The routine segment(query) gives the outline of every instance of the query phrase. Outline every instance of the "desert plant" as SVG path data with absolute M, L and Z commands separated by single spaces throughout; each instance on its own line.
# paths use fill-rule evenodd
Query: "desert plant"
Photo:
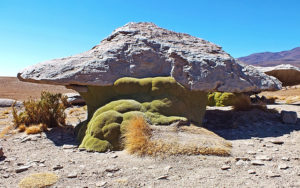
M 46 125 L 41 123 L 42 124 L 36 125 L 30 125 L 30 126 L 25 128 L 25 133 L 28 134 L 35 134 L 40 133 L 46 130 L 47 130 L 47 126 Z
M 237 96 L 233 105 L 233 109 L 237 111 L 247 111 L 252 109 L 251 100 L 249 96 L 244 94 L 241 94 Z
M 67 98 L 63 96 L 60 93 L 56 94 L 52 94 L 48 92 L 42 91 L 40 100 L 35 100 L 31 99 L 23 102 L 24 106 L 24 111 L 17 112 L 16 108 L 12 107 L 13 119 L 14 125 L 17 127 L 23 124 L 27 127 L 31 125 L 43 124 L 49 127 L 65 126 L 65 122 L 66 116 L 64 112 L 68 104 L 67 102 Z

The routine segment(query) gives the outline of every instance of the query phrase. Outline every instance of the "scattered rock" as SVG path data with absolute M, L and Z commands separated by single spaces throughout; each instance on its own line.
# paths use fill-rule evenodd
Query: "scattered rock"
M 0 98 L 0 107 L 11 107 L 15 102 L 15 106 L 22 106 L 22 102 L 18 101 L 12 99 Z
M 281 121 L 282 119 L 283 123 L 290 124 L 296 124 L 297 120 L 297 113 L 293 111 L 286 111 L 282 110 L 281 113 Z
M 39 167 L 46 167 L 46 165 L 44 164 L 39 164 Z
M 249 161 L 251 160 L 247 157 L 236 157 L 235 160 L 237 161 L 241 160 L 245 161 Z
M 3 174 L 3 178 L 9 178 L 10 176 L 10 174 Z
M 1 159 L 4 155 L 3 149 L 1 145 L 0 147 L 0 157 Z
M 64 149 L 74 149 L 78 147 L 75 145 L 71 145 L 65 144 L 61 147 Z
M 227 170 L 231 168 L 229 165 L 224 165 L 220 168 L 223 170 Z
M 272 178 L 276 177 L 280 177 L 282 175 L 272 172 L 273 171 L 269 171 L 266 176 Z
M 256 174 L 256 171 L 255 171 L 251 169 L 249 169 L 248 172 L 250 174 Z
M 279 149 L 278 148 L 274 148 L 273 151 L 279 151 Z
M 289 166 L 285 164 L 281 164 L 277 166 L 279 167 L 278 168 L 282 170 L 285 170 L 289 168 Z
M 167 180 L 169 176 L 168 175 L 165 175 L 158 177 L 157 180 Z
M 23 140 L 22 138 L 20 142 L 23 143 L 31 140 L 31 137 L 27 136 L 23 138 Z
M 257 161 L 258 160 L 265 161 L 271 161 L 272 159 L 273 158 L 265 155 L 260 155 L 262 156 L 256 156 Z
M 73 172 L 69 174 L 68 173 L 67 178 L 76 178 L 77 177 L 77 173 L 75 172 Z
M 113 158 L 117 158 L 119 156 L 115 154 L 114 154 L 110 157 Z
M 263 161 L 259 160 L 255 160 L 251 161 L 252 166 L 253 165 L 260 166 L 264 165 Z
M 281 145 L 285 142 L 281 140 L 271 140 L 270 142 L 274 144 Z
M 62 94 L 67 97 L 67 102 L 71 104 L 72 105 L 85 105 L 85 100 L 81 97 L 79 93 L 64 93 L 66 94 Z
M 25 164 L 23 162 L 19 162 L 18 161 L 17 166 L 23 166 Z
M 247 162 L 242 160 L 240 160 L 236 162 L 237 167 L 238 166 L 242 166 L 247 164 Z
M 290 161 L 290 158 L 288 157 L 282 157 L 281 159 L 284 161 Z
M 120 170 L 118 167 L 117 167 L 111 166 L 113 167 L 109 167 L 104 170 L 107 172 L 116 172 Z
M 57 165 L 53 167 L 53 170 L 58 170 L 63 168 L 63 166 L 61 165 Z
M 101 182 L 97 182 L 96 185 L 96 187 L 102 187 L 106 185 L 108 183 L 104 181 Z
M 254 151 L 247 151 L 247 153 L 251 155 L 255 155 L 257 153 Z
M 167 166 L 164 168 L 167 172 L 168 171 L 173 168 L 172 167 L 172 166 Z
M 16 169 L 15 170 L 16 173 L 20 173 L 28 170 L 31 166 L 22 166 Z
M 154 169 L 154 166 L 149 166 L 146 168 L 150 169 Z

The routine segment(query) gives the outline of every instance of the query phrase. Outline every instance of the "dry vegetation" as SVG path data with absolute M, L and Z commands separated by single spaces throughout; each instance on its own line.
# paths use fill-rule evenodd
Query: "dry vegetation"
M 198 155 L 196 154 L 211 155 L 226 156 L 230 155 L 230 150 L 225 147 L 212 147 L 198 146 L 201 144 L 189 145 L 183 145 L 176 142 L 171 143 L 161 139 L 157 140 L 151 140 L 152 134 L 152 130 L 142 117 L 137 117 L 131 120 L 126 127 L 126 131 L 124 140 L 125 144 L 125 148 L 129 153 L 134 154 L 141 156 L 147 155 L 152 156 L 160 156 L 162 157 L 172 155 Z M 194 128 L 189 128 L 185 127 L 185 129 L 189 129 L 188 132 L 194 132 L 198 130 L 189 130 Z M 230 142 L 225 146 L 231 147 Z M 205 132 L 201 131 L 201 135 Z
M 65 126 L 65 122 L 66 116 L 64 112 L 68 104 L 67 102 L 67 98 L 62 96 L 62 94 L 52 94 L 48 92 L 41 92 L 41 100 L 35 100 L 31 99 L 23 102 L 24 106 L 24 111 L 18 112 L 13 106 L 14 125 L 17 127 L 23 124 L 28 127 L 32 125 L 42 124 L 44 126 L 37 126 L 42 127 L 46 126 L 50 128 L 60 126 Z M 32 130 L 37 129 L 32 126 Z
M 48 187 L 48 186 L 52 185 L 57 182 L 58 178 L 58 177 L 56 174 L 52 173 L 38 173 L 36 174 L 32 174 L 26 177 L 20 181 L 19 186 L 21 188 L 37 188 Z

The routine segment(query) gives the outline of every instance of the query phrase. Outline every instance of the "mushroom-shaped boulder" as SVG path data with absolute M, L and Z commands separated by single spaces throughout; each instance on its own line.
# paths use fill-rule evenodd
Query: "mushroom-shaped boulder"
M 78 136 L 82 147 L 97 151 L 105 151 L 109 149 L 121 149 L 118 140 L 126 123 L 133 115 L 143 115 L 151 124 L 168 125 L 175 121 L 190 122 L 200 125 L 204 114 L 207 101 L 207 92 L 211 91 L 232 92 L 256 92 L 264 90 L 275 90 L 281 88 L 281 84 L 276 78 L 268 76 L 252 67 L 240 63 L 225 52 L 218 46 L 205 40 L 182 33 L 178 33 L 161 28 L 152 23 L 143 23 L 129 23 L 117 29 L 99 44 L 90 50 L 77 55 L 48 61 L 29 67 L 18 73 L 18 78 L 22 81 L 62 85 L 77 90 L 84 99 L 88 107 L 88 124 L 81 123 L 77 128 Z
M 276 78 L 281 81 L 283 86 L 289 86 L 296 85 L 300 84 L 300 68 L 294 66 L 289 64 L 283 64 L 279 65 L 270 67 L 260 67 L 256 66 L 255 68 L 261 71 L 270 76 L 274 76 Z

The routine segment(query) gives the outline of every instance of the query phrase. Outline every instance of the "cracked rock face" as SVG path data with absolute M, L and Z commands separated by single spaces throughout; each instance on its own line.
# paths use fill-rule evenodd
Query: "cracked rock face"
M 250 66 L 243 65 L 221 49 L 222 48 L 212 43 L 199 38 L 194 37 L 188 34 L 178 33 L 161 28 L 152 23 L 142 23 L 129 23 L 124 26 L 117 29 L 109 36 L 98 45 L 87 51 L 80 54 L 64 58 L 47 61 L 27 68 L 18 73 L 18 78 L 22 81 L 51 84 L 64 85 L 91 85 L 96 86 L 111 85 L 118 79 L 124 77 L 144 78 L 148 77 L 169 76 L 174 77 L 179 83 L 192 90 L 211 91 L 243 92 L 281 89 L 281 84 L 278 80 L 263 73 Z

